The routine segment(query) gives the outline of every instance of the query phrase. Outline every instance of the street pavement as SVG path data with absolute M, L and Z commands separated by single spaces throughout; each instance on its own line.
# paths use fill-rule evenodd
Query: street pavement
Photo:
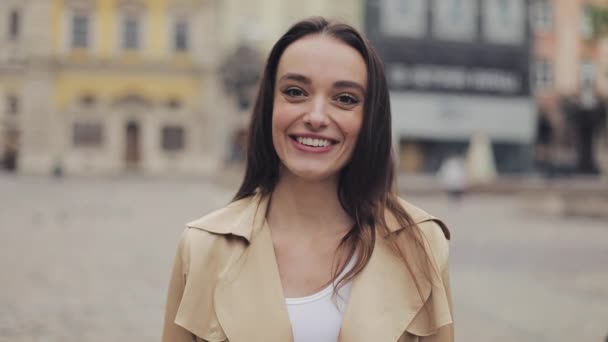
M 159 341 L 168 278 L 178 237 L 186 222 L 228 202 L 236 187 L 233 183 L 215 180 L 155 178 L 124 176 L 113 178 L 39 178 L 0 174 L 0 341 Z M 464 199 L 461 203 L 451 203 L 440 194 L 429 195 L 415 194 L 406 198 L 444 220 L 452 230 L 451 265 L 457 341 L 603 341 L 608 333 L 608 221 L 554 216 L 532 210 L 527 202 L 515 195 L 478 194 Z

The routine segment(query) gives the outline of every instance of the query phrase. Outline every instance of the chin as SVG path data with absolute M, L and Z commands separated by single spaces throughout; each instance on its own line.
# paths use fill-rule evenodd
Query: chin
M 312 168 L 309 166 L 307 167 L 286 167 L 286 171 L 290 173 L 298 178 L 308 181 L 322 181 L 327 179 L 332 178 L 336 175 L 336 173 L 326 168 Z

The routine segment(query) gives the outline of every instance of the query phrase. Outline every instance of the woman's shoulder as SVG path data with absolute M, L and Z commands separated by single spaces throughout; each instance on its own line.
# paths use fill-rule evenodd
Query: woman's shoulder
M 426 247 L 431 251 L 440 266 L 447 262 L 449 251 L 449 241 L 451 237 L 451 233 L 447 225 L 442 220 L 413 204 L 401 198 L 398 198 L 399 203 L 409 216 L 411 217 L 422 234 L 424 238 Z
M 426 236 L 441 240 L 448 240 L 452 237 L 450 231 L 445 223 L 439 218 L 431 214 L 417 206 L 401 198 L 396 198 L 399 204 L 415 223 L 416 223 Z M 394 222 L 394 219 L 389 219 L 389 226 L 391 221 Z M 394 230 L 390 226 L 389 229 Z

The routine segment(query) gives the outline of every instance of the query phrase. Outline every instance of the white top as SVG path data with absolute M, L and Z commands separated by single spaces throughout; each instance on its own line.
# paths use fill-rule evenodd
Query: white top
M 340 288 L 337 296 L 333 296 L 334 285 L 353 267 L 355 258 L 353 256 L 334 284 L 327 287 L 319 292 L 306 297 L 294 298 L 286 298 L 287 309 L 291 323 L 294 342 L 337 342 L 346 306 L 350 295 L 351 285 L 350 281 Z

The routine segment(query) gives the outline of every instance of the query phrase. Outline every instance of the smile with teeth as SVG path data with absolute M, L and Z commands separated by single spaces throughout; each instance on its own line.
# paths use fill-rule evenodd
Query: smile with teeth
M 326 147 L 332 144 L 333 143 L 329 140 L 320 138 L 298 137 L 294 137 L 297 142 L 303 145 L 304 145 L 312 147 Z

